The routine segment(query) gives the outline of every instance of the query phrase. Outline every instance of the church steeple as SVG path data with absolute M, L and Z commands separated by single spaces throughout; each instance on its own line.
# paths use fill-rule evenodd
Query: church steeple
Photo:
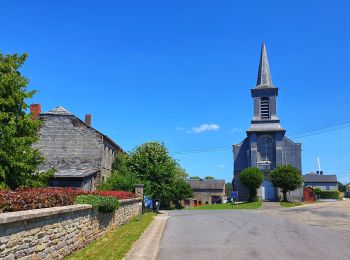
M 258 73 L 257 84 L 251 91 L 251 96 L 252 94 L 254 104 L 253 109 L 254 112 L 253 119 L 251 122 L 251 126 L 248 130 L 248 132 L 268 132 L 285 131 L 280 125 L 280 121 L 277 115 L 277 110 L 276 108 L 278 92 L 278 88 L 273 85 L 271 78 L 270 70 L 267 55 L 265 43 L 263 43 L 261 49 L 259 68 Z
M 258 73 L 257 81 L 256 86 L 257 88 L 268 87 L 273 87 L 270 70 L 268 60 L 265 43 L 263 43 L 261 49 L 260 59 Z

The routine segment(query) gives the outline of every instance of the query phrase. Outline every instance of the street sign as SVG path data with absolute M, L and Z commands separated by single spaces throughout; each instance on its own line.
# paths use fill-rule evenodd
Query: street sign
M 231 192 L 231 198 L 234 199 L 238 199 L 238 191 L 235 191 Z

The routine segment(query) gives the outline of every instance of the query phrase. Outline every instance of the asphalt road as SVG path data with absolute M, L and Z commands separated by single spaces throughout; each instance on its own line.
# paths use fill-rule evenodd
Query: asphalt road
M 317 205 L 287 209 L 266 208 L 255 210 L 189 211 L 169 211 L 169 216 L 160 245 L 158 259 L 209 259 L 213 260 L 224 259 L 350 259 L 350 201 L 332 203 L 325 203 Z

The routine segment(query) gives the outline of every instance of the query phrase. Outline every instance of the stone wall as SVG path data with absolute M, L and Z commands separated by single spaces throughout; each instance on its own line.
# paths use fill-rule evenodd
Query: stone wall
M 77 205 L 24 211 L 0 214 L 0 259 L 61 259 L 76 250 L 82 248 L 97 238 L 110 229 L 128 222 L 134 217 L 139 215 L 142 208 L 141 199 L 120 200 L 120 208 L 113 213 L 102 213 L 88 205 Z
M 47 170 L 53 167 L 58 170 L 65 169 L 79 169 L 83 168 L 94 169 L 100 169 L 103 153 L 104 146 L 103 143 L 103 137 L 100 135 L 93 129 L 87 126 L 81 121 L 73 115 L 56 115 L 44 114 L 40 116 L 42 124 L 39 131 L 40 139 L 38 143 L 34 145 L 35 148 L 39 148 L 45 157 L 46 161 L 41 167 L 42 170 Z

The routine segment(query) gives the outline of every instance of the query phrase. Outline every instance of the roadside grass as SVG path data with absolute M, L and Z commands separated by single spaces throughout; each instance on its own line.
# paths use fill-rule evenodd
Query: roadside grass
M 73 253 L 66 258 L 64 258 L 69 260 L 92 259 L 123 259 L 131 248 L 134 243 L 143 233 L 147 226 L 151 223 L 153 218 L 157 214 L 150 212 L 146 212 L 148 213 L 143 214 L 140 221 L 136 218 L 132 220 L 127 224 L 118 227 L 110 231 L 106 232 L 103 236 L 84 248 Z
M 262 202 L 260 201 L 256 201 L 258 202 L 247 202 L 241 203 L 234 205 L 230 203 L 222 204 L 214 204 L 199 206 L 191 208 L 187 208 L 186 210 L 222 210 L 249 209 L 257 209 L 261 207 L 262 206 Z
M 282 202 L 281 200 L 280 205 L 282 207 L 294 207 L 303 205 L 303 203 L 299 202 Z

